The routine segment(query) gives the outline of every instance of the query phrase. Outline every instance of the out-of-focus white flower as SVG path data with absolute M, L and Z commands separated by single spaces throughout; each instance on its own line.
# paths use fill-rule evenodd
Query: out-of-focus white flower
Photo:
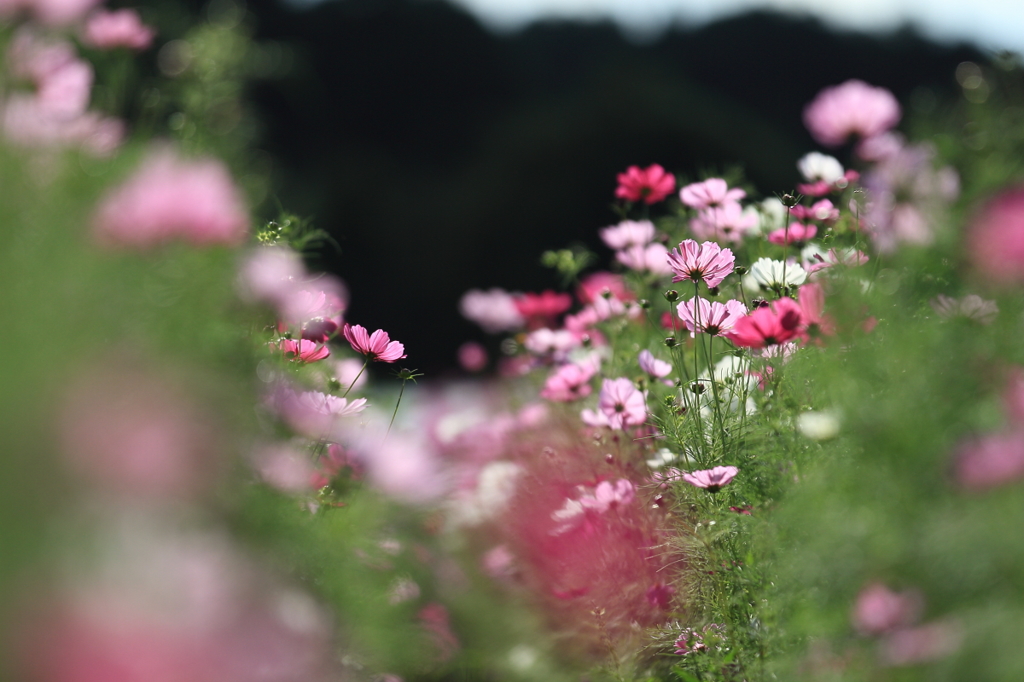
M 840 428 L 840 422 L 835 414 L 828 412 L 810 411 L 799 414 L 797 418 L 797 427 L 800 433 L 806 437 L 818 441 L 831 439 L 838 435 Z

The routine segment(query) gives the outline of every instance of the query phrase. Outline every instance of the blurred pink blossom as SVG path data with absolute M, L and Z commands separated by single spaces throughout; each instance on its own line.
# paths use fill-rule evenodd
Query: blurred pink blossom
M 358 359 L 352 358 L 346 358 L 335 362 L 333 375 L 335 379 L 342 388 L 347 390 L 351 387 L 353 389 L 358 389 L 365 385 L 367 381 L 367 374 L 363 369 L 364 363 Z
M 859 633 L 866 635 L 878 635 L 911 625 L 918 619 L 924 603 L 919 592 L 911 590 L 898 593 L 891 590 L 883 584 L 877 582 L 864 587 L 858 595 L 851 616 L 852 623 Z
M 959 445 L 954 458 L 954 472 L 957 483 L 969 490 L 980 491 L 1018 481 L 1024 479 L 1024 431 L 1014 429 L 1007 431 L 969 439 Z
M 589 363 L 585 364 L 567 363 L 555 370 L 547 379 L 540 393 L 541 397 L 554 401 L 563 402 L 571 402 L 585 397 L 591 393 L 592 389 L 589 382 L 595 373 L 595 368 Z
M 631 504 L 635 497 L 635 489 L 632 483 L 627 479 L 619 479 L 613 484 L 608 481 L 603 481 L 596 486 L 592 495 L 588 494 L 581 496 L 578 500 L 584 510 L 589 510 L 598 513 L 603 513 L 618 506 Z
M 840 215 L 839 210 L 827 199 L 823 199 L 816 202 L 810 207 L 800 205 L 794 206 L 791 210 L 791 215 L 798 220 L 807 221 L 816 221 L 824 223 L 826 225 L 832 225 L 837 221 Z
M 615 192 L 615 196 L 632 202 L 643 201 L 649 205 L 661 201 L 674 191 L 675 185 L 675 179 L 674 175 L 665 171 L 663 167 L 656 163 L 643 170 L 637 166 L 630 166 L 626 172 L 617 175 L 618 186 Z
M 689 301 L 684 301 L 677 304 L 677 312 L 686 329 L 690 330 L 692 335 L 697 332 L 712 335 L 720 335 L 733 329 L 737 322 L 747 314 L 747 310 L 741 301 L 730 300 L 723 304 L 717 301 L 711 302 L 699 297 L 695 297 Z
M 654 224 L 648 220 L 640 221 L 625 220 L 614 226 L 602 228 L 599 232 L 601 238 L 608 247 L 614 250 L 621 250 L 633 246 L 645 246 L 654 240 L 656 232 Z
M 655 358 L 649 350 L 644 349 L 639 352 L 638 357 L 638 362 L 642 371 L 655 378 L 663 378 L 672 372 L 672 367 L 670 363 Z
M 802 244 L 813 238 L 817 233 L 817 226 L 813 225 L 807 225 L 797 222 L 793 222 L 786 228 L 782 228 L 771 232 L 768 236 L 768 241 L 779 245 Z
M 725 180 L 718 178 L 710 178 L 702 182 L 693 183 L 681 188 L 680 197 L 683 203 L 691 208 L 706 209 L 710 207 L 721 206 L 728 203 L 734 203 L 746 196 L 745 190 L 737 188 L 729 189 Z
M 460 312 L 467 319 L 480 325 L 485 332 L 492 333 L 507 331 L 516 331 L 525 325 L 525 319 L 518 309 L 513 295 L 499 288 L 494 288 L 487 291 L 471 290 L 465 293 L 460 301 Z
M 577 292 L 577 298 L 584 304 L 589 304 L 598 298 L 610 297 L 622 301 L 633 300 L 635 297 L 626 284 L 622 276 L 608 272 L 600 271 L 589 274 L 581 279 Z
M 540 328 L 528 334 L 523 343 L 525 348 L 536 355 L 557 354 L 563 354 L 567 351 L 580 345 L 579 337 L 567 330 L 554 330 L 546 328 Z
M 804 322 L 802 310 L 796 302 L 789 298 L 784 297 L 765 307 L 760 307 L 736 321 L 733 329 L 724 335 L 737 346 L 756 348 L 763 348 L 785 343 L 801 333 Z
M 364 473 L 362 465 L 354 454 L 340 445 L 331 443 L 327 446 L 326 450 L 320 457 L 316 464 L 316 468 L 309 478 L 309 486 L 314 490 L 318 490 L 328 485 L 336 478 L 347 470 L 353 480 L 360 480 Z
M 759 222 L 758 214 L 755 210 L 745 211 L 738 202 L 730 201 L 720 205 L 714 205 L 700 210 L 695 218 L 689 222 L 691 233 L 699 240 L 710 240 L 733 243 L 741 243 L 746 233 L 758 226 Z
M 122 47 L 138 51 L 144 50 L 150 46 L 155 36 L 155 30 L 143 24 L 137 10 L 127 8 L 111 11 L 100 9 L 89 15 L 82 30 L 82 38 L 85 45 L 99 49 L 106 50 Z
M 859 80 L 849 80 L 842 84 L 824 89 L 805 107 L 803 116 L 806 127 L 818 142 L 827 146 L 839 146 L 852 134 L 865 138 L 869 138 L 887 131 L 895 126 L 901 118 L 901 108 L 892 93 L 883 88 L 871 86 Z
M 65 26 L 79 21 L 95 6 L 102 0 L 0 0 L 0 17 L 8 18 L 17 15 L 20 11 L 28 14 L 34 19 L 45 25 L 52 26 Z
M 1016 186 L 1002 191 L 982 206 L 969 223 L 966 244 L 970 259 L 978 275 L 994 283 L 1004 285 L 1018 285 L 1024 282 L 1024 186 Z
M 221 245 L 238 246 L 247 236 L 249 220 L 241 194 L 224 165 L 219 161 L 209 158 L 191 160 L 183 159 L 167 147 L 150 152 L 132 177 L 108 193 L 101 201 L 93 217 L 93 234 L 99 243 L 113 247 L 148 248 L 179 240 L 199 246 Z
M 308 456 L 303 452 L 289 445 L 269 445 L 259 448 L 252 456 L 253 465 L 260 478 L 269 485 L 284 492 L 292 494 L 308 492 L 311 480 L 315 472 Z
M 422 627 L 427 633 L 434 646 L 438 660 L 443 661 L 452 658 L 462 646 L 451 628 L 450 619 L 447 609 L 439 603 L 433 602 L 421 608 L 418 614 L 418 618 Z
M 616 260 L 627 268 L 640 272 L 647 272 L 657 275 L 666 275 L 672 272 L 667 260 L 668 250 L 665 245 L 656 242 L 643 246 L 632 246 L 615 253 Z
M 941 659 L 955 653 L 961 646 L 963 639 L 963 630 L 957 622 L 949 620 L 930 623 L 911 628 L 900 629 L 890 633 L 879 643 L 879 655 L 884 664 L 892 666 L 904 666 L 915 665 Z
M 482 370 L 487 366 L 488 360 L 488 356 L 484 347 L 478 343 L 473 341 L 469 341 L 464 343 L 458 348 L 457 355 L 460 366 L 467 372 L 478 372 Z
M 297 392 L 287 386 L 277 386 L 269 397 L 269 403 L 291 428 L 300 434 L 316 440 L 327 439 L 337 441 L 340 425 L 337 421 L 341 418 L 360 413 L 365 409 L 367 402 L 364 397 L 350 401 L 336 396 L 315 391 Z
M 959 299 L 940 294 L 931 300 L 930 304 L 939 316 L 945 319 L 960 317 L 985 325 L 991 324 L 999 314 L 999 308 L 994 301 L 983 299 L 979 295 L 971 294 Z
M 286 358 L 293 360 L 298 360 L 305 363 L 311 363 L 324 359 L 330 355 L 330 349 L 325 345 L 319 344 L 315 342 L 303 339 L 297 341 L 292 339 L 280 339 L 276 347 L 283 353 Z
M 491 578 L 505 578 L 511 576 L 514 571 L 514 557 L 506 545 L 502 544 L 494 547 L 483 555 L 481 563 L 484 570 Z
M 347 310 L 349 296 L 347 288 L 339 279 L 329 275 L 321 275 L 316 281 L 300 285 L 293 282 L 293 287 L 283 293 L 278 305 L 280 318 L 278 326 L 282 332 L 292 329 L 300 329 L 303 339 L 323 343 L 336 334 L 343 324 L 343 314 Z
M 558 316 L 568 310 L 572 304 L 572 299 L 569 294 L 559 293 L 547 290 L 539 294 L 526 292 L 513 298 L 516 308 L 522 317 L 526 319 L 527 324 L 530 329 L 535 329 L 545 326 L 551 326 Z

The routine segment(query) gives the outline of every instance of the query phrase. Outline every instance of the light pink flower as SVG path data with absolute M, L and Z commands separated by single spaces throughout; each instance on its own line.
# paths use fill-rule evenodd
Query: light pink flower
M 297 359 L 302 362 L 307 363 L 311 363 L 324 359 L 330 355 L 330 349 L 325 345 L 303 339 L 297 341 L 292 339 L 281 339 L 276 347 L 289 359 Z
M 297 393 L 288 387 L 277 387 L 269 399 L 269 403 L 295 431 L 309 438 L 317 440 L 323 439 L 338 440 L 340 418 L 360 413 L 365 409 L 367 401 L 364 397 L 350 401 L 336 396 L 315 391 Z
M 649 205 L 661 201 L 674 191 L 675 185 L 675 179 L 674 175 L 665 171 L 663 167 L 656 163 L 643 170 L 637 166 L 630 166 L 626 172 L 617 175 L 618 186 L 615 192 L 615 196 L 632 202 L 643 201 Z
M 736 202 L 730 201 L 720 205 L 716 205 L 700 210 L 697 216 L 690 221 L 690 230 L 697 239 L 736 243 L 741 243 L 746 233 L 759 225 L 759 218 L 756 210 L 744 211 L 740 204 Z
M 747 315 L 747 309 L 740 301 L 730 300 L 725 303 L 711 302 L 696 296 L 693 300 L 680 302 L 677 306 L 677 312 L 686 329 L 690 330 L 692 335 L 698 332 L 713 335 L 718 335 L 733 329 L 737 321 Z
M 892 666 L 902 666 L 915 665 L 941 659 L 950 655 L 959 649 L 963 640 L 963 631 L 959 624 L 951 619 L 894 631 L 884 638 L 879 644 L 879 655 L 884 664 Z
M 360 325 L 351 325 L 346 323 L 342 330 L 345 338 L 356 352 L 365 355 L 368 361 L 376 361 L 390 363 L 407 357 L 404 351 L 404 345 L 396 341 L 391 341 L 387 332 L 379 329 L 369 335 L 366 329 Z
M 151 152 L 133 176 L 105 196 L 101 201 L 93 217 L 93 235 L 101 244 L 114 247 L 149 248 L 179 239 L 202 247 L 218 244 L 236 245 L 245 240 L 250 222 L 240 193 L 223 163 L 213 159 L 184 160 L 168 148 Z
M 298 253 L 287 247 L 278 246 L 256 248 L 245 257 L 240 267 L 238 281 L 240 294 L 247 299 L 266 302 L 278 306 L 282 304 L 296 288 L 297 283 L 306 278 L 306 270 Z
M 1024 430 L 1012 430 L 967 440 L 959 446 L 954 458 L 954 473 L 957 483 L 969 490 L 980 491 L 1019 481 L 1024 479 Z
M 364 362 L 354 358 L 344 358 L 333 363 L 333 377 L 343 389 L 347 389 L 351 386 L 352 389 L 358 389 L 365 385 L 367 380 L 367 374 L 363 369 Z
M 714 206 L 720 206 L 729 202 L 736 202 L 746 196 L 745 190 L 737 188 L 729 189 L 725 180 L 720 178 L 711 178 L 701 182 L 689 184 L 681 189 L 680 198 L 684 204 L 693 208 L 704 209 Z
M 601 238 L 610 249 L 621 250 L 633 246 L 645 246 L 654 240 L 656 231 L 653 223 L 649 221 L 635 221 L 625 220 L 616 225 L 601 229 L 599 233 Z
M 966 242 L 970 259 L 979 275 L 992 282 L 1003 285 L 1024 284 L 1024 186 L 1018 186 L 1003 191 L 987 202 L 970 222 Z
M 595 369 L 590 363 L 582 365 L 573 363 L 568 363 L 560 367 L 548 377 L 543 388 L 540 393 L 541 397 L 554 401 L 563 402 L 571 402 L 587 396 L 591 393 L 592 389 L 589 382 L 595 373 Z
M 816 221 L 821 222 L 826 225 L 833 225 L 838 219 L 840 214 L 838 209 L 827 199 L 823 199 L 816 202 L 810 207 L 799 205 L 792 207 L 791 211 L 791 215 L 798 220 L 807 221 Z
M 254 468 L 264 482 L 280 491 L 293 494 L 308 492 L 311 480 L 315 472 L 308 456 L 304 453 L 288 445 L 275 445 L 261 447 L 252 456 Z
M 333 276 L 323 275 L 317 281 L 301 285 L 297 284 L 284 294 L 278 305 L 280 318 L 278 327 L 281 332 L 299 329 L 303 339 L 324 343 L 334 336 L 343 324 L 343 315 L 348 306 L 349 293 L 344 284 Z
M 802 310 L 796 302 L 789 298 L 783 297 L 767 307 L 759 307 L 748 315 L 736 321 L 733 329 L 725 335 L 734 344 L 741 347 L 762 348 L 783 343 L 792 339 L 800 334 L 804 323 Z
M 610 427 L 618 430 L 622 430 L 629 426 L 637 426 L 643 424 L 647 418 L 645 397 L 627 377 L 616 379 L 604 379 L 599 399 L 599 409 L 607 419 Z
M 27 12 L 36 20 L 45 25 L 52 26 L 65 26 L 81 20 L 100 0 L 0 0 L 0 17 L 10 17 L 22 12 Z
M 311 490 L 316 491 L 328 485 L 345 471 L 354 481 L 362 478 L 364 474 L 363 467 L 355 455 L 338 444 L 331 443 L 317 462 L 316 470 L 310 475 L 308 483 Z
M 901 151 L 907 142 L 904 136 L 897 132 L 891 131 L 863 139 L 859 142 L 856 148 L 856 154 L 862 160 L 874 162 L 882 161 L 895 155 Z
M 667 258 L 673 272 L 673 282 L 686 281 L 705 282 L 709 288 L 717 287 L 734 268 L 735 257 L 730 249 L 724 249 L 712 242 L 705 242 L 699 245 L 693 240 L 684 240 L 677 248 L 670 252 Z
M 639 352 L 638 361 L 641 370 L 655 378 L 662 378 L 671 373 L 672 367 L 670 363 L 655 358 L 649 350 L 644 349 Z
M 722 487 L 728 484 L 738 473 L 738 468 L 734 466 L 719 466 L 708 470 L 700 470 L 682 474 L 682 479 L 693 486 L 706 489 L 710 492 L 716 492 Z
M 802 244 L 813 238 L 817 233 L 817 226 L 813 225 L 807 225 L 797 222 L 793 222 L 786 228 L 782 228 L 769 233 L 768 238 L 769 242 L 780 245 L 795 244 Z
M 610 296 L 621 301 L 633 300 L 635 297 L 629 289 L 621 275 L 599 271 L 586 276 L 581 280 L 577 292 L 577 296 L 581 303 L 586 304 L 592 303 L 597 298 L 603 298 Z
M 631 503 L 635 496 L 635 489 L 632 483 L 626 479 L 619 479 L 613 484 L 608 481 L 603 481 L 596 486 L 593 495 L 584 495 L 578 500 L 585 510 L 589 510 L 599 513 L 603 513 L 610 509 Z
M 643 246 L 631 246 L 616 253 L 616 260 L 628 268 L 640 272 L 648 272 L 658 275 L 670 274 L 672 270 L 668 263 L 668 248 L 660 243 L 656 242 Z
M 804 109 L 804 122 L 813 137 L 819 142 L 827 146 L 839 146 L 852 134 L 867 138 L 883 133 L 894 127 L 901 117 L 901 108 L 892 93 L 883 88 L 873 87 L 859 80 L 849 80 L 842 84 L 824 89 Z
M 526 321 L 518 309 L 513 295 L 499 288 L 493 288 L 487 291 L 471 290 L 465 293 L 460 301 L 459 309 L 461 314 L 467 319 L 480 325 L 486 333 L 497 333 L 507 331 L 515 331 L 523 327 Z
M 481 561 L 481 564 L 485 572 L 491 577 L 496 579 L 509 577 L 513 575 L 514 571 L 514 556 L 505 544 L 501 544 L 496 546 L 484 554 Z
M 580 415 L 582 422 L 588 426 L 600 428 L 603 427 L 611 427 L 611 422 L 602 410 L 582 409 Z
M 523 345 L 532 353 L 537 355 L 556 354 L 563 353 L 581 344 L 576 335 L 567 330 L 552 330 L 545 327 L 534 331 L 527 335 Z
M 918 592 L 911 590 L 899 593 L 894 592 L 881 583 L 872 583 L 860 591 L 851 615 L 852 624 L 861 634 L 875 636 L 911 625 L 917 620 L 923 605 L 922 597 Z
M 83 42 L 87 45 L 99 49 L 106 50 L 123 47 L 138 51 L 144 50 L 150 46 L 155 36 L 155 30 L 143 24 L 137 11 L 133 9 L 123 9 L 112 11 L 100 9 L 89 16 L 82 31 Z
M 805 339 L 822 335 L 834 335 L 836 330 L 835 323 L 830 317 L 823 314 L 824 306 L 824 289 L 819 283 L 810 283 L 801 286 L 798 292 L 798 301 L 802 316 L 803 335 Z

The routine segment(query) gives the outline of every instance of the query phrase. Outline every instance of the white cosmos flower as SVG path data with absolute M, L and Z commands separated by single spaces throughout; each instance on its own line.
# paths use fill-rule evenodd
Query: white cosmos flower
M 751 266 L 750 273 L 760 286 L 770 289 L 777 290 L 788 287 L 799 286 L 807 280 L 807 272 L 797 263 L 787 263 L 767 258 L 760 258 Z
M 845 172 L 841 164 L 836 158 L 817 152 L 811 152 L 800 159 L 797 164 L 798 169 L 808 182 L 823 181 L 829 184 L 833 184 L 845 178 Z

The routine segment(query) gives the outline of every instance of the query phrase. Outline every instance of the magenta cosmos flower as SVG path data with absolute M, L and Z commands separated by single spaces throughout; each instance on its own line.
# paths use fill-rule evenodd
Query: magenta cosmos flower
M 655 164 L 643 169 L 631 165 L 626 172 L 617 175 L 618 186 L 615 192 L 615 196 L 632 202 L 643 201 L 648 204 L 660 202 L 675 190 L 675 178 L 673 174 L 666 172 L 662 166 Z
M 404 351 L 404 345 L 396 341 L 391 341 L 387 332 L 379 329 L 369 335 L 366 329 L 360 325 L 351 325 L 346 323 L 343 328 L 343 334 L 354 350 L 366 356 L 367 361 L 375 361 L 391 363 L 407 357 Z
M 646 401 L 644 395 L 636 388 L 631 380 L 626 377 L 616 379 L 604 379 L 599 399 L 599 410 L 606 417 L 611 428 L 621 430 L 629 426 L 636 426 L 642 424 L 646 421 Z
M 729 189 L 725 180 L 720 178 L 710 178 L 705 181 L 688 185 L 680 190 L 680 198 L 684 204 L 693 208 L 704 209 L 723 206 L 729 203 L 734 203 L 746 196 L 745 191 L 738 188 Z
M 106 196 L 100 203 L 93 220 L 93 234 L 99 242 L 108 246 L 147 248 L 178 240 L 182 240 L 198 246 L 219 245 L 237 245 L 245 239 L 249 223 L 242 196 L 222 162 L 210 158 L 190 160 L 183 159 L 169 149 L 162 149 L 150 154 L 133 176 Z
M 768 307 L 761 307 L 736 322 L 733 329 L 724 335 L 734 344 L 741 347 L 762 348 L 767 346 L 781 344 L 803 333 L 804 318 L 802 308 L 790 298 L 783 298 L 776 301 Z
M 327 346 L 313 341 L 302 339 L 297 341 L 293 339 L 282 339 L 277 346 L 287 359 L 293 360 L 297 359 L 302 362 L 307 363 L 311 363 L 324 359 L 330 355 L 330 351 Z
M 819 143 L 833 147 L 842 144 L 852 133 L 866 139 L 883 133 L 894 127 L 901 117 L 901 109 L 895 97 L 886 89 L 872 86 L 860 80 L 849 80 L 842 84 L 824 89 L 804 109 L 803 120 L 811 134 Z
M 684 240 L 677 248 L 668 253 L 667 259 L 673 273 L 672 282 L 689 281 L 696 283 L 705 282 L 710 289 L 716 287 L 733 271 L 735 258 L 730 248 L 723 249 L 713 242 L 705 242 L 699 245 L 693 240 Z
M 802 244 L 813 238 L 817 233 L 817 227 L 814 225 L 807 225 L 797 222 L 793 222 L 786 228 L 781 228 L 768 234 L 768 241 L 777 245 Z
M 738 468 L 733 466 L 719 466 L 709 470 L 701 470 L 682 474 L 682 479 L 687 482 L 696 487 L 707 489 L 710 492 L 716 492 L 722 487 L 728 484 L 738 473 Z

